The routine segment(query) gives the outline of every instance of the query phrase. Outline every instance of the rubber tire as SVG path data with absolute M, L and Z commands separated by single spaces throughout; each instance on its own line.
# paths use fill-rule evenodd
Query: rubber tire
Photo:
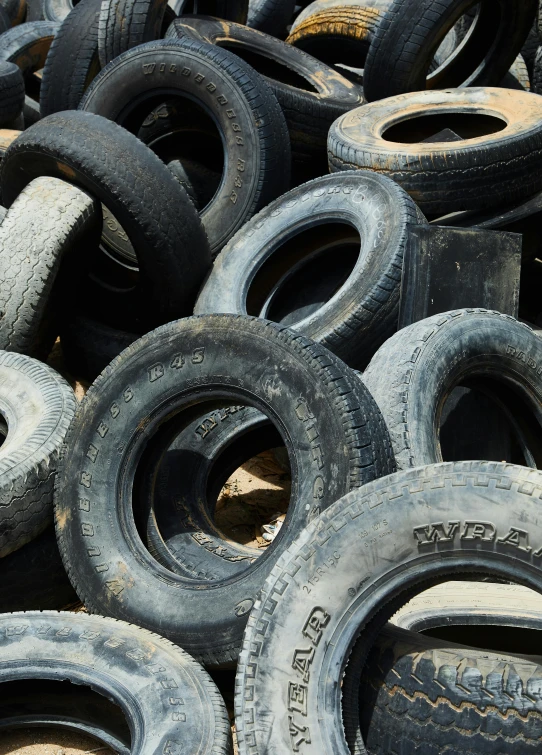
M 105 66 L 123 53 L 139 45 L 159 39 L 168 0 L 103 0 L 101 8 L 98 32 L 98 48 L 101 67 Z
M 44 68 L 40 96 L 40 105 L 42 117 L 60 111 L 77 109 L 85 91 L 100 70 L 100 64 L 98 56 L 98 23 L 101 5 L 101 0 L 81 0 L 62 23 L 49 52 Z
M 11 28 L 11 22 L 9 17 L 3 6 L 0 5 L 0 36 Z
M 283 40 L 287 35 L 287 28 L 293 16 L 296 4 L 296 0 L 249 0 L 248 14 L 246 25 L 249 27 Z
M 43 14 L 45 19 L 62 23 L 65 19 L 72 11 L 74 8 L 73 0 L 43 0 Z
M 481 309 L 465 309 L 436 315 L 402 329 L 385 343 L 374 356 L 363 376 L 363 381 L 376 400 L 383 414 L 392 439 L 398 469 L 405 469 L 442 460 L 439 441 L 436 434 L 439 414 L 444 401 L 456 384 L 478 379 L 480 390 L 494 392 L 496 388 L 488 382 L 489 377 L 512 392 L 506 396 L 510 400 L 515 392 L 527 409 L 528 419 L 522 417 L 516 406 L 512 411 L 519 427 L 534 446 L 530 448 L 535 460 L 540 458 L 541 421 L 539 403 L 542 399 L 542 344 L 529 327 L 509 316 Z
M 162 632 L 208 666 L 236 660 L 248 614 L 267 573 L 304 524 L 344 492 L 394 469 L 386 432 L 372 398 L 349 368 L 319 345 L 267 321 L 224 315 L 184 319 L 159 328 L 131 345 L 103 372 L 87 393 L 67 440 L 71 453 L 66 459 L 55 493 L 57 530 L 61 553 L 76 591 L 92 611 L 128 617 L 147 627 L 159 624 Z M 167 571 L 150 556 L 139 537 L 123 532 L 123 513 L 111 491 L 110 480 L 130 463 L 125 452 L 118 453 L 119 443 L 132 436 L 131 449 L 143 440 L 140 431 L 151 437 L 155 424 L 156 410 L 167 394 L 170 407 L 179 402 L 208 400 L 207 387 L 214 386 L 217 407 L 241 401 L 273 416 L 286 443 L 294 471 L 294 506 L 273 545 L 233 581 L 227 578 L 210 583 L 184 578 Z M 192 409 L 184 422 L 189 422 L 213 408 L 207 405 Z M 81 463 L 90 441 L 96 450 L 95 463 L 88 457 Z M 227 541 L 228 550 L 238 554 L 243 547 Z M 178 425 L 164 427 L 160 432 L 181 431 Z M 83 494 L 84 500 L 80 507 L 76 502 Z M 139 467 L 145 480 L 144 462 Z M 154 378 L 164 370 L 163 379 Z
M 217 194 L 201 215 L 213 254 L 217 253 L 235 232 L 262 207 L 287 190 L 290 178 L 290 147 L 286 123 L 280 107 L 268 85 L 255 71 L 236 56 L 214 46 L 190 40 L 162 40 L 142 45 L 119 56 L 94 80 L 79 108 L 107 117 L 130 129 L 130 112 L 147 97 L 153 97 L 167 84 L 168 92 L 192 98 L 211 114 L 221 134 L 226 155 L 225 165 L 232 166 L 225 174 Z M 197 74 L 211 79 L 204 88 L 193 76 L 186 76 L 181 72 L 190 66 L 197 67 Z M 156 66 L 157 59 L 163 62 L 149 75 L 145 74 L 146 66 Z M 136 131 L 142 123 L 132 123 Z M 211 92 L 207 87 L 216 86 Z
M 531 91 L 531 84 L 529 72 L 525 61 L 520 54 L 516 59 L 508 72 L 499 85 L 499 87 L 510 89 L 522 90 L 527 92 Z
M 85 272 L 85 265 L 81 263 L 98 245 L 101 233 L 101 208 L 94 199 L 74 186 L 58 179 L 44 176 L 31 181 L 18 196 L 10 208 L 0 230 L 0 349 L 26 354 L 45 360 L 57 338 L 61 322 L 71 317 L 75 293 Z
M 117 330 L 83 315 L 77 315 L 65 323 L 61 331 L 61 345 L 66 367 L 72 374 L 91 382 L 126 348 L 134 342 L 140 336 Z
M 43 697 L 32 700 L 32 685 L 27 682 L 22 697 L 4 701 L 3 719 L 9 726 L 9 716 L 35 724 L 53 721 L 56 729 L 60 726 L 90 733 L 122 755 L 189 752 L 204 755 L 228 755 L 231 751 L 231 731 L 224 703 L 216 687 L 208 675 L 187 653 L 158 636 L 134 626 L 99 616 L 51 611 L 8 614 L 0 616 L 0 627 L 3 634 L 13 632 L 13 636 L 3 654 L 2 681 L 34 680 L 47 679 L 58 682 L 69 681 L 76 685 L 72 700 L 67 693 L 63 701 L 67 708 L 82 695 L 75 695 L 75 689 L 90 687 L 105 696 L 122 710 L 125 732 L 129 721 L 131 744 L 118 738 L 107 729 L 113 729 L 113 720 L 92 720 L 93 706 L 87 706 L 64 716 L 55 716 L 55 705 L 46 705 Z
M 6 439 L 0 449 L 0 557 L 5 556 L 24 545 L 40 533 L 50 523 L 52 514 L 53 488 L 59 452 L 69 425 L 75 412 L 75 399 L 72 389 L 54 370 L 28 356 L 0 351 L 0 373 L 2 377 L 0 400 L 3 415 L 8 427 Z
M 2 8 L 9 20 L 9 26 L 15 26 L 21 24 L 25 21 L 26 11 L 27 3 L 26 5 L 26 0 L 3 0 L 0 4 Z M 0 24 L 0 28 L 4 31 L 4 24 Z
M 393 0 L 377 27 L 367 58 L 364 76 L 364 88 L 366 99 L 372 101 L 414 91 L 455 87 L 475 87 L 496 85 L 504 76 L 521 50 L 535 19 L 539 0 L 526 0 L 519 4 L 512 0 L 498 0 L 499 13 L 491 0 L 481 3 L 479 17 L 473 30 L 453 57 L 428 77 L 429 70 L 434 53 L 447 33 L 468 8 L 474 6 L 478 0 Z
M 427 222 L 412 200 L 395 183 L 384 177 L 365 171 L 353 171 L 321 177 L 294 189 L 270 204 L 241 229 L 219 255 L 197 299 L 194 313 L 229 312 L 273 319 L 273 300 L 266 295 L 276 279 L 275 292 L 280 292 L 280 283 L 290 287 L 290 295 L 301 294 L 301 304 L 310 291 L 307 275 L 300 266 L 303 254 L 312 249 L 307 240 L 297 248 L 286 246 L 296 236 L 327 222 L 336 223 L 338 218 L 354 227 L 361 239 L 361 249 L 355 268 L 337 291 L 323 292 L 323 303 L 309 300 L 311 311 L 300 319 L 295 309 L 285 309 L 281 323 L 319 342 L 356 369 L 366 366 L 375 352 L 397 329 L 402 263 L 405 250 L 409 243 L 411 226 Z M 335 236 L 322 234 L 312 240 L 313 252 L 319 246 L 334 246 Z M 265 291 L 258 296 L 258 272 Z M 273 254 L 277 259 L 275 271 L 269 265 Z M 290 248 L 290 255 L 287 259 L 283 250 Z
M 364 68 L 366 57 L 380 19 L 392 0 L 366 0 L 361 4 L 352 0 L 315 0 L 296 17 L 286 41 L 331 66 L 339 63 L 360 69 Z
M 343 497 L 309 524 L 274 567 L 249 618 L 237 672 L 235 718 L 240 755 L 275 752 L 304 747 L 308 739 L 313 753 L 349 754 L 341 722 L 341 693 L 343 672 L 358 631 L 379 612 L 378 620 L 385 623 L 389 614 L 388 602 L 400 599 L 404 594 L 465 573 L 494 575 L 542 591 L 540 504 L 541 472 L 502 463 L 462 462 L 454 464 L 441 464 L 404 471 L 372 483 Z M 396 751 L 407 753 L 405 736 L 393 743 Z M 475 519 L 481 526 L 472 535 Z M 499 751 L 510 753 L 508 742 Z M 531 544 L 525 540 L 527 525 Z
M 53 39 L 60 28 L 60 24 L 48 21 L 33 21 L 12 28 L 0 35 L 0 60 L 17 64 L 26 77 L 43 68 Z
M 532 92 L 541 95 L 542 93 L 542 46 L 540 46 L 537 51 L 535 58 L 532 79 Z
M 59 553 L 54 527 L 51 523 L 44 532 L 14 552 L 0 559 L 0 612 L 39 610 L 58 610 L 80 602 L 68 578 Z
M 140 272 L 136 286 L 122 293 L 100 287 L 95 305 L 97 313 L 100 308 L 113 319 L 129 322 L 132 328 L 149 326 L 188 314 L 192 310 L 198 288 L 210 264 L 209 248 L 202 225 L 187 194 L 161 161 L 135 137 L 108 120 L 87 112 L 71 111 L 48 116 L 23 133 L 5 153 L 0 170 L 0 186 L 4 205 L 9 208 L 17 196 L 32 179 L 44 174 L 70 180 L 106 205 L 118 220 L 128 235 L 137 255 Z M 162 201 L 163 195 L 169 197 L 166 204 Z
M 359 702 L 362 712 L 357 752 L 366 752 L 372 755 L 386 755 L 394 749 L 399 755 L 419 753 L 437 755 L 444 751 L 452 755 L 505 752 L 509 755 L 538 752 L 542 727 L 541 714 L 532 696 L 542 683 L 541 658 L 480 650 L 421 635 L 387 625 L 369 654 L 360 685 Z
M 197 13 L 216 17 L 242 24 L 246 24 L 247 20 L 249 3 L 247 0 L 170 0 L 170 5 L 176 14 L 178 16 Z
M 364 103 L 363 90 L 314 58 L 271 36 L 245 26 L 206 17 L 190 16 L 176 19 L 170 28 L 179 38 L 188 37 L 224 48 L 244 59 L 263 76 L 280 104 L 287 123 L 294 160 L 310 162 L 320 157 L 325 167 L 327 134 L 332 123 L 341 115 L 351 109 Z M 273 77 L 277 66 L 283 79 Z M 297 85 L 304 82 L 305 88 Z M 273 61 L 269 70 L 269 60 Z
M 20 116 L 23 110 L 25 95 L 24 79 L 21 71 L 14 63 L 0 62 L 0 127 L 7 127 Z
M 456 581 L 436 586 L 413 598 L 391 617 L 390 623 L 397 627 L 414 632 L 424 632 L 443 627 L 466 626 L 492 626 L 524 628 L 542 630 L 542 597 L 526 588 L 517 585 L 495 584 L 480 584 L 464 581 Z
M 331 126 L 328 139 L 329 166 L 331 171 L 368 168 L 393 178 L 410 194 L 425 214 L 441 215 L 462 210 L 482 209 L 506 202 L 511 203 L 530 196 L 542 188 L 542 181 L 536 177 L 542 165 L 542 100 L 530 93 L 492 88 L 469 88 L 458 90 L 417 92 L 366 105 L 344 115 Z M 499 116 L 508 126 L 494 134 L 452 142 L 422 143 L 400 143 L 386 140 L 381 136 L 397 121 L 400 113 L 407 112 L 411 119 L 430 114 L 445 115 L 455 111 L 463 114 Z

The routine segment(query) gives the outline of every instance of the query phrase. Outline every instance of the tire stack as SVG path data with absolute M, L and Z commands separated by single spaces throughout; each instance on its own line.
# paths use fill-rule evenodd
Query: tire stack
M 538 0 L 321 0 L 297 5 L 290 0 L 0 0 L 0 732 L 10 750 L 13 729 L 76 732 L 79 750 L 139 755 L 349 755 L 535 755 L 542 751 L 542 516 L 542 312 L 538 284 L 542 277 L 542 112 Z M 399 329 L 403 269 L 420 233 L 445 225 L 520 232 L 523 244 L 518 316 L 487 309 L 482 301 L 433 314 Z

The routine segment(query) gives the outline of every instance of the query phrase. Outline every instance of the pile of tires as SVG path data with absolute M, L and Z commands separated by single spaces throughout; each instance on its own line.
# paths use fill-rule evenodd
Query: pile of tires
M 284 755 L 467 755 L 534 755 L 542 749 L 542 517 L 542 303 L 542 249 L 537 225 L 542 211 L 542 36 L 537 0 L 321 0 L 297 5 L 289 0 L 74 0 L 0 0 L 0 731 L 57 729 L 108 752 L 138 755 Z M 452 306 L 404 325 L 399 315 L 410 279 L 403 274 L 421 235 L 443 226 L 522 234 L 518 315 L 489 309 L 483 300 Z

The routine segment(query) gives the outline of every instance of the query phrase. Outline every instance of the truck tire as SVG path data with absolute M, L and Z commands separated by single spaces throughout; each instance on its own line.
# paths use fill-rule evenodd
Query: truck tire
M 0 125 L 2 128 L 10 126 L 22 113 L 25 99 L 25 93 L 24 80 L 22 72 L 14 63 L 4 62 L 0 62 Z

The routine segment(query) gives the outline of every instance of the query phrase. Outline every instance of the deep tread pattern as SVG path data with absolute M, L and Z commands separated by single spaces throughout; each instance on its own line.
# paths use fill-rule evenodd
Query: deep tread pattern
M 533 69 L 532 82 L 532 92 L 542 96 L 542 46 L 539 46 L 535 57 Z
M 99 58 L 103 68 L 114 59 L 124 52 L 143 43 L 153 41 L 159 38 L 163 19 L 167 4 L 167 0 L 102 0 L 101 9 L 99 19 L 98 42 Z
M 46 358 L 58 334 L 59 316 L 64 314 L 62 304 L 63 291 L 52 293 L 64 257 L 92 231 L 97 244 L 101 227 L 101 211 L 95 200 L 76 187 L 57 178 L 41 177 L 28 184 L 10 208 L 0 228 L 0 348 L 37 357 Z M 75 286 L 77 281 L 72 279 L 68 283 Z
M 98 24 L 101 4 L 101 0 L 81 0 L 62 23 L 52 44 L 44 68 L 40 94 L 40 105 L 42 117 L 60 111 L 77 109 L 84 93 L 100 69 L 98 54 Z
M 276 37 L 283 38 L 286 36 L 286 29 L 292 17 L 295 7 L 295 0 L 249 0 L 249 5 L 247 22 L 247 26 L 269 34 Z
M 2 403 L 11 407 L 14 422 L 20 421 L 27 428 L 22 441 L 18 440 L 10 443 L 9 428 L 6 441 L 0 449 L 0 557 L 4 556 L 28 542 L 46 527 L 52 516 L 53 489 L 58 457 L 61 445 L 75 411 L 76 402 L 72 389 L 54 370 L 28 356 L 7 352 L 0 352 L 0 372 L 4 374 L 2 391 L 12 390 L 17 381 L 26 389 L 26 396 L 33 396 L 33 407 L 17 407 L 17 398 L 9 392 Z M 16 415 L 22 412 L 19 420 Z
M 54 37 L 60 28 L 60 24 L 48 21 L 38 21 L 19 25 L 0 35 L 0 60 L 16 63 L 25 74 L 39 70 L 44 67 L 48 53 Z
M 25 99 L 25 90 L 23 74 L 16 64 L 8 62 L 0 62 L 0 127 L 4 127 L 8 126 L 20 116 L 23 110 Z

